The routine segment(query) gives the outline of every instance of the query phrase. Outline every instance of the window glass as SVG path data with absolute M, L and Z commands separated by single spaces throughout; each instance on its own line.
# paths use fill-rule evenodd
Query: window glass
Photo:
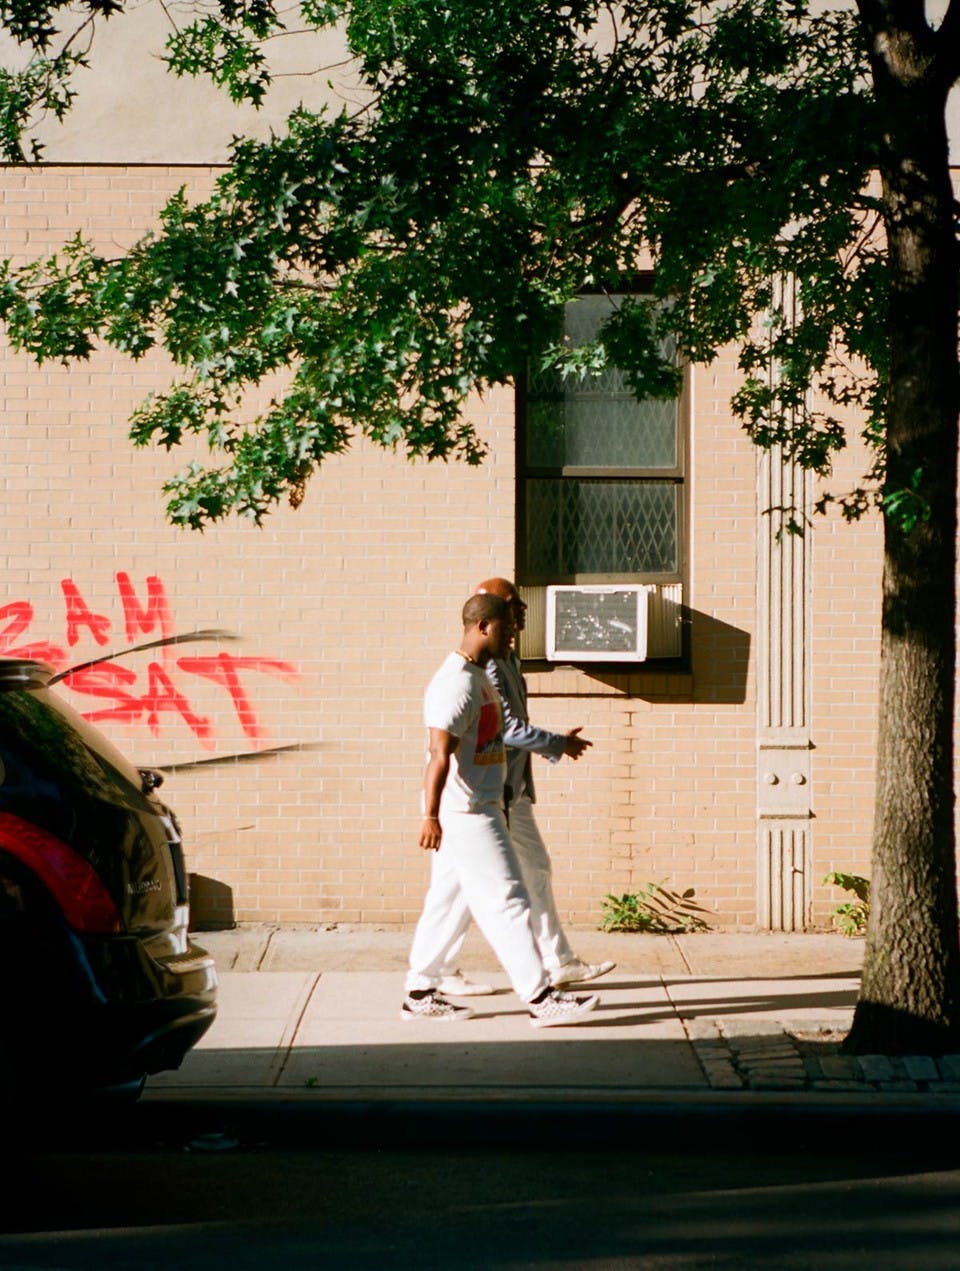
M 596 580 L 679 581 L 683 574 L 684 456 L 680 428 L 680 400 L 636 399 L 620 370 L 610 368 L 597 377 L 568 377 L 538 368 L 534 360 L 527 378 L 518 451 L 522 534 L 518 547 L 524 581 L 531 584 Z M 574 347 L 591 341 L 622 296 L 587 295 L 565 307 L 563 338 Z M 674 345 L 665 342 L 664 354 L 674 356 Z
M 526 567 L 529 574 L 540 577 L 564 577 L 583 574 L 675 574 L 679 568 L 678 547 L 679 487 L 672 482 L 620 481 L 559 478 L 534 478 L 526 481 Z
M 527 384 L 528 405 L 525 460 L 530 467 L 561 467 L 673 469 L 678 465 L 676 400 L 650 399 L 637 401 L 622 372 L 612 367 L 596 377 L 563 377 L 556 371 L 533 370 Z M 616 298 L 595 296 L 582 298 L 567 307 L 564 332 L 575 347 L 593 339 Z M 665 354 L 673 356 L 673 344 L 664 344 Z

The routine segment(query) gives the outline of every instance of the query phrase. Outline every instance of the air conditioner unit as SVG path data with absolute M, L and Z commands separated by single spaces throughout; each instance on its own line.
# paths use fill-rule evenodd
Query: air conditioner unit
M 610 585 L 548 586 L 546 590 L 546 659 L 552 661 L 577 662 L 641 662 L 647 657 L 647 611 L 648 591 L 645 585 Z

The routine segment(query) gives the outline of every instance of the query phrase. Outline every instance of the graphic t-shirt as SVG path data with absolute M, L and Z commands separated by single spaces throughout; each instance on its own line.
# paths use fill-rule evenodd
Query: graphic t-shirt
M 441 810 L 472 811 L 488 803 L 502 804 L 506 765 L 501 708 L 499 698 L 482 669 L 455 652 L 448 656 L 429 684 L 424 700 L 424 719 L 427 727 L 443 730 L 459 738 L 459 744 L 453 757 L 441 801 Z

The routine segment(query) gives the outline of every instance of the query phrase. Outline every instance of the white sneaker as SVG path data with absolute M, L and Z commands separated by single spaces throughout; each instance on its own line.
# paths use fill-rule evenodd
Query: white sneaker
M 438 987 L 440 993 L 451 996 L 480 996 L 493 994 L 495 991 L 492 985 L 481 982 L 475 982 L 466 978 L 461 971 L 457 970 L 450 975 L 443 977 Z
M 612 961 L 605 961 L 599 964 L 587 964 L 578 959 L 575 959 L 556 970 L 551 976 L 551 983 L 553 987 L 560 988 L 575 984 L 593 980 L 607 974 L 615 968 L 616 963 Z
M 594 1010 L 600 1000 L 597 995 L 579 997 L 564 993 L 556 989 L 551 989 L 543 1000 L 538 1003 L 528 1003 L 532 1027 L 541 1028 L 574 1024 Z
M 405 1020 L 423 1019 L 441 1022 L 452 1022 L 471 1018 L 474 1014 L 470 1007 L 457 1005 L 447 1001 L 433 989 L 422 997 L 415 998 L 407 994 L 401 1008 L 401 1018 Z

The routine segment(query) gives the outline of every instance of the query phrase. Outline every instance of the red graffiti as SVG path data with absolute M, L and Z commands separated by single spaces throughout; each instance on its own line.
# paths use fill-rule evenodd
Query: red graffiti
M 183 684 L 181 677 L 200 677 L 223 689 L 243 730 L 249 739 L 261 742 L 268 736 L 252 701 L 246 676 L 263 673 L 291 682 L 299 678 L 294 664 L 275 658 L 237 656 L 225 650 L 206 656 L 184 656 L 163 664 L 151 660 L 143 674 L 122 663 L 108 659 L 68 671 L 69 664 L 83 660 L 67 653 L 63 647 L 45 641 L 21 643 L 35 619 L 35 608 L 29 601 L 16 601 L 0 607 L 0 656 L 44 660 L 64 674 L 62 684 L 79 695 L 100 700 L 104 705 L 82 713 L 88 721 L 145 725 L 153 735 L 160 735 L 164 721 L 179 719 L 207 749 L 214 745 L 214 721 L 193 709 L 189 694 L 189 682 Z M 154 575 L 146 579 L 146 604 L 142 603 L 128 574 L 120 572 L 115 576 L 123 617 L 125 644 L 135 646 L 140 638 L 155 633 L 170 640 L 176 632 L 163 581 Z M 61 581 L 66 645 L 73 650 L 85 632 L 100 648 L 109 643 L 114 624 L 108 615 L 92 611 L 72 578 Z
M 22 645 L 17 645 L 16 641 L 27 632 L 34 618 L 34 606 L 26 601 L 17 601 L 0 607 L 0 622 L 6 621 L 7 625 L 0 631 L 0 654 L 11 658 L 34 659 L 48 662 L 58 669 L 65 664 L 66 655 L 63 649 L 45 642 Z
M 147 607 L 141 606 L 129 575 L 123 572 L 117 572 L 116 579 L 124 613 L 125 628 L 127 643 L 134 644 L 140 635 L 148 634 L 158 629 L 162 637 L 169 638 L 175 633 L 170 609 L 162 581 L 157 577 L 151 576 L 146 579 Z
M 107 709 L 85 712 L 84 717 L 91 722 L 100 722 L 110 720 L 123 723 L 135 723 L 142 717 L 143 711 L 139 697 L 127 690 L 136 685 L 139 676 L 133 669 L 117 663 L 105 662 L 98 665 L 80 669 L 63 678 L 64 685 L 79 693 L 92 697 L 111 700 L 115 705 Z
M 144 695 L 127 691 L 138 683 L 139 676 L 129 668 L 110 661 L 93 666 L 82 668 L 64 677 L 63 684 L 79 694 L 113 701 L 113 706 L 83 713 L 89 722 L 146 723 L 152 734 L 159 735 L 161 718 L 167 715 L 179 716 L 203 743 L 212 740 L 214 729 L 210 719 L 195 712 L 185 694 L 176 688 L 167 670 L 153 661 L 147 667 L 148 688 Z
M 177 690 L 164 668 L 158 664 L 151 662 L 148 667 L 148 691 L 142 700 L 148 725 L 154 734 L 158 734 L 161 715 L 168 712 L 180 716 L 201 740 L 208 740 L 212 735 L 213 729 L 210 720 L 194 713 L 186 697 Z
M 212 657 L 180 658 L 177 664 L 183 671 L 207 678 L 225 688 L 232 700 L 245 734 L 253 740 L 261 740 L 265 735 L 240 679 L 240 671 L 252 671 L 277 675 L 289 681 L 297 676 L 289 663 L 273 659 L 242 657 L 223 651 Z
M 98 645 L 102 647 L 108 643 L 112 623 L 107 616 L 93 613 L 81 595 L 75 583 L 70 579 L 63 579 L 61 585 L 66 605 L 66 636 L 69 647 L 73 648 L 79 641 L 81 628 L 87 628 Z

